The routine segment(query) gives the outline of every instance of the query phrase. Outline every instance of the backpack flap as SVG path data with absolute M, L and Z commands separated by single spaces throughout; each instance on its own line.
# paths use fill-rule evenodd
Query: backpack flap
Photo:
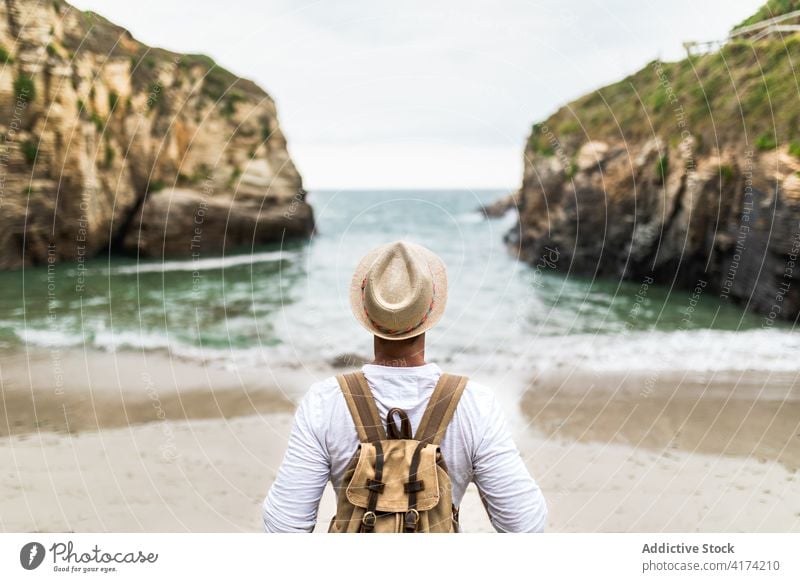
M 381 441 L 384 457 L 384 462 L 382 479 L 383 486 L 377 498 L 376 510 L 383 512 L 405 512 L 409 506 L 409 496 L 406 485 L 409 480 L 409 468 L 419 441 L 409 440 L 387 440 Z M 423 446 L 419 453 L 419 466 L 417 470 L 417 482 L 411 486 L 416 490 L 416 510 L 427 511 L 438 505 L 440 495 L 437 468 L 437 458 L 440 454 L 438 445 L 428 444 Z M 347 499 L 355 506 L 364 508 L 368 506 L 370 490 L 368 486 L 375 477 L 376 448 L 372 443 L 361 443 L 359 459 L 352 478 L 346 490 Z

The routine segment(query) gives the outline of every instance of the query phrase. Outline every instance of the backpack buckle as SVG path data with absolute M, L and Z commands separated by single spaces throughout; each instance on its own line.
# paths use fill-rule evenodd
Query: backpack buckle
M 376 514 L 372 511 L 368 511 L 364 513 L 362 519 L 362 523 L 365 527 L 369 528 L 373 528 L 375 526 L 376 518 Z
M 419 512 L 413 508 L 406 511 L 404 518 L 405 532 L 416 532 L 417 526 L 419 519 Z

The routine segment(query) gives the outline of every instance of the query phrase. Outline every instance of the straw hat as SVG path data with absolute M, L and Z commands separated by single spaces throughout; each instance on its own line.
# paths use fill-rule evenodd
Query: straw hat
M 420 335 L 435 325 L 443 314 L 447 299 L 447 282 L 445 265 L 437 255 L 421 245 L 404 241 L 398 241 L 375 248 L 362 258 L 355 270 L 350 287 L 350 299 L 352 311 L 360 324 L 372 334 L 390 340 L 400 340 Z

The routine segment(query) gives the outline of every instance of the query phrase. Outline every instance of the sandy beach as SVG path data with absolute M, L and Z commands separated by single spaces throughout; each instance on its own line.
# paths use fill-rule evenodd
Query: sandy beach
M 332 368 L 231 370 L 156 353 L 61 351 L 36 350 L 0 357 L 0 530 L 5 531 L 260 531 L 260 505 L 283 455 L 295 404 L 312 379 L 336 372 Z M 544 491 L 550 509 L 548 531 L 800 531 L 799 402 L 797 375 L 732 374 L 680 379 L 672 373 L 651 379 L 607 372 L 602 374 L 574 371 L 531 375 L 529 388 L 508 415 L 523 421 L 512 423 L 521 453 Z M 473 486 L 461 504 L 464 531 L 492 531 Z M 335 507 L 330 487 L 321 506 L 317 530 L 324 531 Z

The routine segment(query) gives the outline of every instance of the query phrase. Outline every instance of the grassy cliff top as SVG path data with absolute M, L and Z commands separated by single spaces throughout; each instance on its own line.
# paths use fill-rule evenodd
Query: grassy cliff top
M 800 0 L 770 0 L 765 4 L 754 14 L 736 26 L 732 30 L 734 31 L 744 27 L 794 11 L 800 10 Z
M 549 137 L 543 130 L 545 126 L 568 148 L 590 140 L 640 140 L 658 136 L 675 146 L 689 132 L 695 137 L 698 151 L 735 142 L 762 150 L 800 141 L 800 33 L 758 41 L 737 40 L 726 43 L 718 52 L 694 56 L 672 63 L 652 62 L 639 71 L 618 82 L 599 89 L 564 106 L 544 122 L 534 125 L 528 146 L 532 152 L 547 155 L 553 152 Z M 773 0 L 760 10 L 775 4 L 788 9 L 800 1 Z M 800 142 L 795 146 L 800 153 Z
M 148 46 L 136 40 L 128 30 L 91 11 L 81 11 L 62 0 L 54 0 L 52 6 L 56 13 L 70 13 L 76 17 L 68 20 L 71 26 L 65 27 L 63 38 L 57 40 L 64 46 L 71 58 L 84 52 L 91 52 L 103 59 L 123 58 L 130 59 L 134 83 L 146 87 L 156 79 L 159 66 L 173 66 L 177 64 L 181 69 L 188 70 L 194 67 L 201 67 L 204 81 L 204 92 L 213 98 L 218 99 L 227 92 L 235 90 L 240 93 L 262 99 L 268 94 L 252 81 L 241 78 L 219 65 L 209 56 L 197 54 L 182 54 L 160 48 Z

